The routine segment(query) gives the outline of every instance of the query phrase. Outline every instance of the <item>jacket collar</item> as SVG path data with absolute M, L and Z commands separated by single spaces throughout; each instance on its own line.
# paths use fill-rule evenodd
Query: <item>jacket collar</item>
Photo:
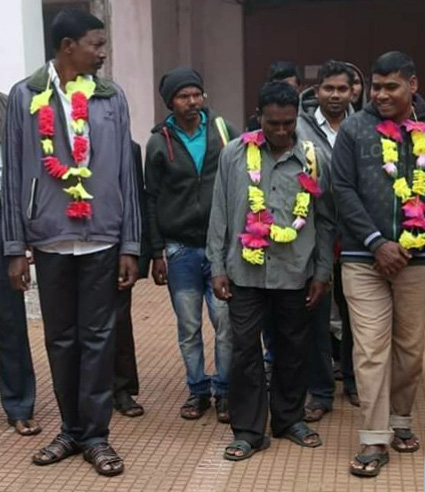
M 27 85 L 29 88 L 38 92 L 41 92 L 45 90 L 48 82 L 49 73 L 48 70 L 48 63 L 35 72 L 29 77 L 27 81 Z M 107 80 L 94 76 L 93 79 L 96 85 L 94 96 L 101 98 L 109 98 L 114 96 L 117 92 L 113 84 Z

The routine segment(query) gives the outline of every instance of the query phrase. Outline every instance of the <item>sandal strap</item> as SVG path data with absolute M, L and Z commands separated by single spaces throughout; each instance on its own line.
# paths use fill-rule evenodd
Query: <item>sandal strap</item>
M 311 429 L 303 422 L 298 422 L 294 424 L 284 433 L 288 434 L 292 434 L 302 441 L 309 437 L 319 436 L 319 434 Z
M 183 408 L 202 408 L 207 407 L 205 406 L 209 404 L 209 398 L 211 398 L 207 395 L 199 395 L 193 394 L 189 396 L 189 397 L 186 401 L 182 407 Z
M 54 438 L 50 444 L 40 449 L 40 452 L 47 456 L 50 459 L 58 458 L 66 454 L 71 454 L 75 452 L 77 448 L 76 443 L 71 440 L 60 434 Z
M 230 449 L 234 449 L 242 451 L 244 455 L 248 454 L 252 449 L 252 447 L 247 441 L 243 440 L 235 440 L 225 448 L 226 452 Z
M 384 459 L 388 458 L 388 453 L 386 452 L 384 453 L 375 453 L 367 455 L 365 455 L 358 453 L 355 455 L 355 459 L 360 463 L 364 465 L 367 465 L 373 462 L 373 461 L 377 461 L 379 463 Z
M 112 447 L 108 444 L 99 444 L 90 447 L 84 452 L 85 456 L 90 458 L 90 461 L 94 463 L 96 467 L 101 467 L 115 463 L 120 463 L 123 461 Z
M 394 435 L 395 437 L 404 441 L 412 439 L 416 435 L 410 430 L 412 429 L 395 428 L 394 431 Z
M 223 413 L 228 411 L 228 398 L 226 397 L 219 397 L 221 398 L 217 398 L 216 401 L 215 405 L 217 412 Z
M 305 406 L 305 408 L 311 411 L 320 410 L 326 413 L 329 411 L 324 404 L 319 401 L 315 400 L 317 401 L 312 401 L 312 402 Z

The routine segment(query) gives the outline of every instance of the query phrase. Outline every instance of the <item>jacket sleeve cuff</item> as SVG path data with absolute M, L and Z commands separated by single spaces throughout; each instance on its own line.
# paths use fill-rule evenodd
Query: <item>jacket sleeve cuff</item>
M 24 242 L 16 241 L 8 241 L 4 242 L 4 256 L 24 256 L 26 253 L 26 245 Z
M 213 263 L 212 265 L 211 263 L 211 276 L 214 277 L 222 276 L 227 274 L 224 264 L 220 263 L 220 264 Z
M 141 246 L 139 242 L 122 242 L 120 248 L 120 255 L 131 255 L 139 257 L 140 255 Z
M 372 253 L 375 253 L 378 248 L 382 245 L 388 241 L 380 235 L 379 236 L 375 238 L 369 243 L 368 247 Z
M 329 282 L 331 274 L 330 270 L 329 269 L 322 266 L 316 266 L 314 276 L 314 280 L 324 283 L 325 283 Z

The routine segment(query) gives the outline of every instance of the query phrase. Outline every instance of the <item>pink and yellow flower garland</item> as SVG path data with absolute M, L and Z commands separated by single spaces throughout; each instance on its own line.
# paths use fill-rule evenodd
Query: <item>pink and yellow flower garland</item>
M 394 122 L 389 120 L 381 123 L 376 126 L 376 130 L 382 135 L 381 140 L 383 164 L 383 169 L 388 175 L 394 179 L 393 189 L 396 196 L 401 200 L 403 204 L 402 208 L 405 218 L 402 224 L 404 229 L 399 238 L 399 243 L 406 249 L 422 249 L 425 245 L 425 232 L 415 233 L 405 229 L 416 229 L 425 230 L 425 204 L 421 198 L 425 193 L 425 123 L 416 121 L 408 120 L 402 124 L 411 135 L 413 146 L 413 154 L 417 157 L 416 162 L 417 167 L 413 172 L 413 178 L 411 187 L 408 183 L 406 177 L 398 177 L 398 170 L 397 166 L 399 158 L 398 149 L 398 144 L 404 140 L 399 126 Z
M 89 147 L 88 139 L 84 135 L 84 131 L 88 122 L 88 102 L 95 90 L 95 83 L 80 76 L 74 81 L 69 82 L 66 86 L 66 95 L 71 100 L 72 114 L 72 125 L 75 135 L 73 140 L 72 153 L 76 166 L 64 165 L 54 154 L 55 117 L 53 109 L 49 104 L 53 91 L 50 87 L 50 79 L 46 90 L 32 98 L 30 109 L 31 114 L 38 113 L 38 126 L 41 139 L 41 145 L 43 156 L 43 164 L 48 174 L 57 179 L 67 180 L 72 177 L 76 179 L 75 185 L 63 189 L 68 194 L 74 199 L 67 206 L 66 214 L 69 218 L 79 220 L 91 218 L 92 214 L 91 204 L 87 200 L 93 199 L 92 195 L 87 192 L 83 185 L 82 180 L 91 177 L 92 173 L 88 168 L 81 165 L 86 161 Z
M 299 231 L 304 227 L 309 211 L 309 206 L 311 202 L 311 195 L 320 196 L 321 191 L 315 179 L 305 172 L 299 174 L 298 179 L 304 191 L 298 192 L 296 196 L 293 211 L 295 218 L 291 226 L 282 227 L 274 223 L 272 215 L 266 210 L 265 193 L 260 187 L 262 162 L 260 147 L 266 142 L 262 131 L 243 133 L 241 138 L 246 146 L 246 167 L 251 183 L 248 187 L 248 200 L 250 209 L 247 213 L 244 232 L 239 235 L 242 245 L 242 256 L 245 261 L 255 265 L 264 265 L 264 248 L 269 246 L 268 238 L 279 243 L 289 243 L 296 239 Z

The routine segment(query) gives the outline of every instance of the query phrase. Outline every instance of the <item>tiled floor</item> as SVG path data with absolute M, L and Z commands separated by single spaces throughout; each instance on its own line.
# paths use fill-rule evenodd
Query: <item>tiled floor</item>
M 392 452 L 390 464 L 384 468 L 378 479 L 358 479 L 347 474 L 347 466 L 357 447 L 356 423 L 358 411 L 341 398 L 341 388 L 338 387 L 334 411 L 316 426 L 324 441 L 324 446 L 315 450 L 303 449 L 285 440 L 273 440 L 270 448 L 246 461 L 234 464 L 222 459 L 223 448 L 232 438 L 229 427 L 216 422 L 213 409 L 201 420 L 193 422 L 185 421 L 178 416 L 179 408 L 186 396 L 183 367 L 177 346 L 175 324 L 166 289 L 156 287 L 149 281 L 141 281 L 135 289 L 133 310 L 138 359 L 142 390 L 139 400 L 145 407 L 146 413 L 143 417 L 131 419 L 115 415 L 112 422 L 111 441 L 125 459 L 126 471 L 122 476 L 108 479 L 98 476 L 80 455 L 47 467 L 31 466 L 30 459 L 33 451 L 47 443 L 58 432 L 59 414 L 52 392 L 40 321 L 30 320 L 30 331 L 32 348 L 38 383 L 37 416 L 43 427 L 43 433 L 32 438 L 20 437 L 8 427 L 4 414 L 0 415 L 0 492 L 34 491 L 65 492 L 135 491 L 158 492 L 222 492 L 226 491 L 285 492 L 421 492 L 424 488 L 424 451 L 411 455 L 403 455 Z M 425 444 L 425 390 L 423 377 L 415 407 L 415 427 Z M 212 329 L 208 326 L 206 330 L 206 344 L 210 371 L 212 364 Z

